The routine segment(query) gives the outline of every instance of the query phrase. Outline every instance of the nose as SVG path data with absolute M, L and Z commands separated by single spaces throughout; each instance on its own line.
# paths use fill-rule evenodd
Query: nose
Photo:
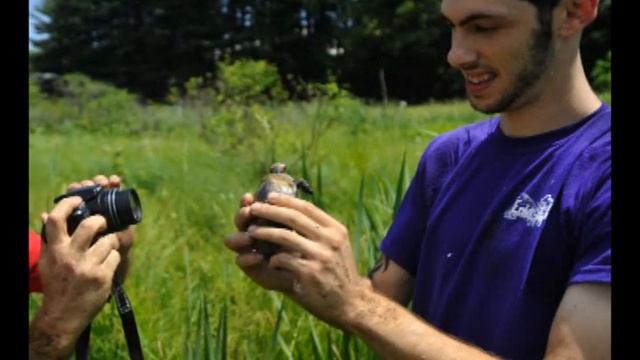
M 447 57 L 448 63 L 453 67 L 462 69 L 471 67 L 477 60 L 477 54 L 472 45 L 460 32 L 453 31 L 451 37 L 451 45 Z

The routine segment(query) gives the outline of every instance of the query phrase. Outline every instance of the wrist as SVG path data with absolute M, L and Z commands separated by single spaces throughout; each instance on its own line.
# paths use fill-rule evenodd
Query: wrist
M 67 358 L 73 353 L 74 345 L 81 331 L 79 324 L 71 324 L 68 319 L 62 316 L 58 316 L 48 310 L 43 305 L 31 322 L 29 329 L 29 359 L 58 359 Z
M 358 284 L 354 286 L 353 291 L 345 308 L 345 315 L 342 317 L 341 328 L 351 333 L 355 333 L 357 329 L 362 322 L 364 317 L 370 315 L 370 304 L 373 300 L 374 302 L 375 292 L 369 278 L 361 278 Z
M 366 278 L 367 282 L 361 287 L 358 295 L 354 297 L 354 301 L 352 302 L 351 309 L 346 317 L 344 329 L 353 335 L 361 337 L 367 335 L 380 329 L 395 326 L 401 317 L 404 308 L 390 299 L 376 291 L 373 287 L 370 280 Z

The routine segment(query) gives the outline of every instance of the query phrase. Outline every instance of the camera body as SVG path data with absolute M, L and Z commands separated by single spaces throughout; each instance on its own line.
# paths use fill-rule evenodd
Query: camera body
M 133 189 L 126 189 L 122 190 L 113 188 L 107 188 L 97 185 L 93 185 L 72 190 L 55 198 L 54 204 L 65 198 L 75 196 L 80 196 L 83 201 L 72 213 L 67 220 L 67 230 L 69 234 L 73 233 L 81 221 L 92 215 L 102 215 L 107 220 L 107 229 L 100 234 L 102 235 L 123 230 L 131 225 L 139 223 L 142 219 L 142 207 L 137 192 Z

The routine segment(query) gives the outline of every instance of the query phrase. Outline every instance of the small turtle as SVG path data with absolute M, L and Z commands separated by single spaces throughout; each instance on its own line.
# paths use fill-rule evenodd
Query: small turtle
M 311 186 L 303 179 L 296 180 L 286 172 L 286 164 L 277 162 L 271 165 L 269 174 L 264 177 L 254 196 L 256 201 L 262 202 L 266 202 L 269 193 L 276 192 L 291 196 L 298 197 L 298 189 L 308 194 L 313 194 Z M 280 246 L 266 241 L 257 240 L 255 244 L 256 251 L 264 255 L 267 260 L 279 250 Z M 257 218 L 251 223 L 255 225 L 280 227 L 284 229 L 284 225 L 262 218 Z

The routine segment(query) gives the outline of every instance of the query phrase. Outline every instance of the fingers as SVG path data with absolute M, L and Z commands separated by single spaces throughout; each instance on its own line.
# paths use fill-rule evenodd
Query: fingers
M 103 187 L 114 188 L 119 188 L 122 182 L 120 177 L 117 175 L 112 175 L 107 178 L 105 175 L 100 174 L 95 176 L 91 179 L 86 179 L 79 182 L 74 182 L 68 185 L 67 191 L 73 190 L 82 187 L 88 186 L 99 185 Z
M 71 244 L 75 249 L 82 250 L 88 249 L 92 242 L 99 232 L 105 230 L 107 227 L 106 219 L 102 216 L 98 215 L 93 215 L 81 221 L 77 228 L 71 236 Z
M 250 211 L 252 216 L 267 219 L 284 225 L 298 232 L 311 239 L 317 239 L 321 236 L 323 229 L 318 223 L 304 213 L 296 209 L 256 202 L 250 206 Z
M 254 200 L 253 195 L 249 193 L 244 193 L 241 199 L 241 207 L 248 206 L 254 202 Z
M 117 236 L 114 234 L 110 234 L 105 236 L 104 236 L 97 240 L 94 245 L 91 246 L 87 252 L 87 257 L 91 263 L 96 264 L 102 264 L 108 257 L 112 250 L 117 250 L 119 247 L 119 242 Z
M 242 197 L 240 203 L 241 208 L 236 214 L 234 220 L 237 229 L 241 231 L 245 231 L 252 219 L 248 206 L 252 204 L 254 201 L 253 195 L 249 193 L 245 193 Z
M 67 190 L 68 191 L 74 190 L 78 188 L 88 186 L 92 186 L 96 184 L 91 180 L 83 180 L 79 182 L 73 182 L 68 185 Z
M 93 183 L 99 185 L 103 186 L 107 186 L 109 183 L 109 179 L 105 176 L 101 174 L 94 176 L 94 178 L 92 180 Z
M 121 258 L 120 253 L 116 250 L 112 249 L 108 254 L 108 255 L 105 260 L 102 264 L 105 268 L 109 275 L 111 280 L 120 262 Z
M 241 233 L 236 233 L 228 235 L 224 238 L 224 243 L 226 247 L 235 252 L 242 252 L 249 251 L 254 244 L 255 240 L 251 238 L 248 234 L 244 232 L 239 232 Z
M 320 209 L 310 202 L 290 196 L 284 195 L 275 192 L 271 192 L 268 197 L 268 203 L 275 205 L 294 209 L 307 216 L 320 225 L 330 227 L 341 225 L 338 221 Z
M 89 180 L 85 180 L 78 182 L 74 182 L 70 183 L 67 187 L 67 191 L 75 190 L 75 189 L 86 186 L 95 185 Z
M 245 231 L 249 225 L 252 219 L 250 208 L 249 206 L 244 206 L 239 210 L 237 211 L 235 216 L 234 221 L 236 228 L 241 231 Z
M 272 269 L 269 268 L 262 255 L 258 253 L 246 253 L 236 256 L 236 263 L 241 270 L 250 278 L 263 287 L 270 290 L 285 291 L 291 289 L 291 285 L 293 278 L 293 274 L 285 269 L 276 267 Z
M 67 230 L 67 219 L 75 208 L 79 206 L 82 200 L 78 195 L 60 200 L 48 215 L 43 214 L 43 218 L 45 226 L 45 232 L 47 240 L 50 244 L 55 244 L 69 238 Z
M 312 257 L 314 258 L 323 251 L 323 248 L 317 243 L 302 236 L 291 230 L 287 229 L 271 227 L 251 226 L 249 229 L 248 234 L 251 238 L 268 241 L 272 243 L 280 245 L 289 251 L 298 252 L 307 257 Z
M 297 257 L 285 252 L 281 252 L 274 255 L 270 258 L 268 265 L 269 268 L 278 269 L 284 269 L 289 271 L 294 274 L 299 274 L 303 273 L 305 268 L 309 267 L 309 260 Z
M 242 270 L 247 269 L 255 266 L 261 264 L 265 257 L 261 254 L 256 252 L 249 252 L 247 253 L 239 254 L 236 258 L 236 263 Z
M 80 187 L 81 187 L 79 183 L 77 182 L 72 182 L 74 183 L 70 183 L 67 187 L 67 191 L 75 190 L 76 189 Z
M 120 248 L 121 254 L 129 250 L 133 244 L 135 237 L 135 226 L 131 225 L 126 229 L 122 231 L 117 232 L 116 234 L 120 244 Z
M 121 186 L 122 184 L 121 178 L 117 175 L 111 175 L 109 178 L 108 185 L 106 185 L 113 188 L 117 188 Z

